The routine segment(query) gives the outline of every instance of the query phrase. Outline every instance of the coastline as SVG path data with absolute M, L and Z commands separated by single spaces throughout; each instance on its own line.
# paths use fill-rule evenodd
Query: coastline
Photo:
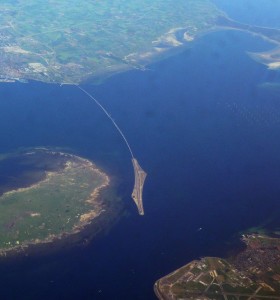
M 87 227 L 91 227 L 90 225 L 94 223 L 104 222 L 103 219 L 110 218 L 109 214 L 115 214 L 110 206 L 107 210 L 106 204 L 103 200 L 106 194 L 110 193 L 112 186 L 112 179 L 92 162 L 84 158 L 79 157 L 75 155 L 61 152 L 52 152 L 54 153 L 69 157 L 72 161 L 68 160 L 63 171 L 64 171 L 77 161 L 82 162 L 82 168 L 88 167 L 95 173 L 102 178 L 102 183 L 95 188 L 84 202 L 91 206 L 89 211 L 80 215 L 79 218 L 78 223 L 73 226 L 71 230 L 59 233 L 60 234 L 50 234 L 44 239 L 35 238 L 11 247 L 0 249 L 0 259 L 4 258 L 24 255 L 27 256 L 32 247 L 32 253 L 36 253 L 36 249 L 41 246 L 43 247 L 52 244 L 52 249 L 64 247 L 66 244 L 69 245 L 83 239 L 83 235 L 82 233 Z M 37 188 L 43 183 L 47 182 L 57 174 L 61 173 L 61 170 L 57 172 L 47 172 L 46 178 L 39 182 L 28 187 L 16 189 L 5 193 L 5 195 L 9 195 L 13 193 L 22 192 Z M 102 226 L 100 226 L 96 231 L 100 231 Z M 42 150 L 53 153 L 47 149 Z M 47 254 L 49 250 L 45 248 Z M 112 220 L 108 220 L 109 224 Z M 94 203 L 94 210 L 92 207 Z M 94 225 L 92 229 L 94 230 Z
M 240 297 L 245 296 L 252 297 L 263 298 L 279 299 L 279 267 L 280 239 L 256 233 L 257 234 L 243 234 L 240 239 L 245 245 L 244 249 L 234 256 L 226 258 L 206 256 L 198 260 L 194 260 L 157 280 L 154 284 L 154 291 L 159 300 L 178 298 L 184 297 L 191 298 L 196 297 L 200 299 L 200 297 L 224 297 L 226 300 L 228 296 Z

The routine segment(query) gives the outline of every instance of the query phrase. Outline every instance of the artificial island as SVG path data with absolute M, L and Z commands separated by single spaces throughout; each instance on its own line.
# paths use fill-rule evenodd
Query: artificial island
M 132 165 L 133 163 L 135 181 L 133 190 L 132 195 L 132 197 L 138 209 L 138 211 L 140 215 L 144 215 L 143 201 L 142 197 L 144 184 L 147 174 L 141 167 L 136 159 L 133 156 L 132 161 Z
M 255 233 L 257 234 L 243 234 L 242 241 L 247 245 L 245 249 L 235 256 L 228 259 L 224 259 L 216 257 L 205 257 L 199 260 L 193 261 L 159 280 L 155 284 L 154 289 L 158 299 L 163 300 L 188 299 L 205 300 L 254 300 L 271 299 L 280 300 L 280 239 L 275 237 L 271 237 Z
M 1 156 L 0 163 L 1 184 L 0 189 L 0 256 L 6 256 L 10 254 L 25 253 L 31 248 L 36 249 L 36 245 L 48 245 L 56 242 L 63 244 L 63 240 L 69 242 L 73 236 L 75 241 L 79 240 L 79 236 L 83 238 L 81 233 L 90 225 L 90 232 L 92 236 L 101 230 L 105 219 L 108 224 L 108 219 L 112 218 L 117 210 L 118 199 L 114 197 L 112 202 L 108 193 L 110 180 L 108 176 L 89 160 L 67 153 L 39 148 Z

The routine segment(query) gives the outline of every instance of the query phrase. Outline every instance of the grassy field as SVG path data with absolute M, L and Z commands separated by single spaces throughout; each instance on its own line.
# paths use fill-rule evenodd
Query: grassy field
M 126 1 L 122 0 L 112 1 L 81 1 L 78 6 L 75 0 L 45 1 L 41 0 L 17 1 L 16 6 L 12 0 L 5 0 L 0 3 L 1 18 L 0 25 L 0 51 L 1 59 L 0 77 L 27 79 L 32 79 L 46 82 L 67 83 L 78 83 L 90 77 L 97 77 L 125 69 L 138 68 L 139 64 L 144 65 L 160 54 L 179 45 L 190 42 L 180 37 L 181 42 L 173 43 L 178 38 L 175 31 L 185 29 L 189 37 L 193 37 L 202 32 L 211 29 L 215 24 L 216 18 L 222 14 L 209 0 L 150 1 L 146 0 Z
M 55 238 L 71 233 L 79 231 L 94 218 L 101 214 L 106 208 L 98 196 L 101 189 L 109 185 L 109 180 L 108 176 L 99 170 L 89 161 L 72 155 L 60 154 L 62 159 L 66 162 L 64 168 L 60 168 L 56 171 L 47 171 L 44 179 L 28 187 L 20 188 L 4 193 L 0 198 L 0 250 L 3 250 L 24 245 L 31 243 L 40 243 L 44 241 L 50 241 Z M 58 153 L 50 154 L 49 160 L 53 154 L 57 161 Z M 39 167 L 42 168 L 43 164 Z

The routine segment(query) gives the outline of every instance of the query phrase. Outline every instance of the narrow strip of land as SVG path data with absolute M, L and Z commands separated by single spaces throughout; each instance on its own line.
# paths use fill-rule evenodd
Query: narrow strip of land
M 135 179 L 134 188 L 132 193 L 132 197 L 138 209 L 138 211 L 140 215 L 144 215 L 144 211 L 143 204 L 142 196 L 144 183 L 147 175 L 145 171 L 141 168 L 138 162 L 135 158 L 132 158 L 132 163 L 133 163 Z

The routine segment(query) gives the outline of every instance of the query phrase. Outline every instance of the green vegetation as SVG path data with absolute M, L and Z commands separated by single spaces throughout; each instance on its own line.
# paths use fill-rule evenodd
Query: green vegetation
M 243 235 L 243 240 L 246 244 L 247 248 L 236 256 L 227 260 L 213 257 L 205 257 L 198 261 L 194 261 L 157 281 L 154 289 L 159 299 L 213 299 L 218 300 L 251 299 L 280 299 L 280 271 L 280 264 L 279 260 L 280 254 L 280 239 L 265 236 L 256 234 Z
M 1 160 L 0 167 L 2 162 L 4 165 L 6 160 L 10 163 L 14 163 L 23 170 L 19 175 L 21 182 L 14 180 L 19 186 L 13 190 L 5 191 L 0 198 L 0 254 L 6 254 L 7 251 L 28 245 L 49 242 L 80 231 L 94 219 L 97 218 L 104 212 L 106 205 L 99 196 L 101 189 L 107 187 L 109 183 L 109 178 L 94 166 L 90 161 L 68 154 L 44 150 L 37 150 L 8 157 Z M 26 179 L 22 188 L 22 176 Z M 42 173 L 45 175 L 42 179 Z M 30 184 L 26 183 L 28 180 Z
M 0 24 L 0 81 L 8 82 L 18 80 L 25 81 L 29 79 L 52 83 L 77 84 L 84 81 L 93 81 L 98 82 L 113 74 L 135 68 L 142 70 L 150 63 L 169 56 L 175 48 L 175 53 L 183 49 L 199 36 L 210 31 L 220 29 L 233 29 L 245 31 L 262 37 L 280 46 L 280 31 L 276 29 L 263 28 L 239 23 L 230 19 L 209 0 L 153 0 L 137 0 L 129 1 L 119 0 L 111 1 L 107 0 L 101 1 L 96 0 L 77 2 L 73 0 L 47 1 L 41 0 L 19 1 L 3 0 L 0 4 L 1 19 Z M 261 53 L 251 53 L 252 57 L 272 69 L 280 68 L 279 47 L 271 52 Z
M 1 59 L 0 78 L 4 81 L 19 79 L 32 79 L 46 82 L 67 83 L 78 83 L 92 77 L 96 78 L 105 77 L 116 72 L 133 68 L 141 68 L 156 58 L 167 54 L 169 50 L 188 43 L 199 34 L 213 28 L 217 17 L 223 15 L 209 0 L 180 0 L 176 1 L 168 0 L 164 1 L 160 0 L 151 1 L 145 0 L 126 1 L 122 0 L 110 1 L 83 1 L 78 4 L 75 0 L 47 1 L 42 0 L 18 1 L 5 0 L 0 3 L 1 18 L 0 23 L 0 53 Z

